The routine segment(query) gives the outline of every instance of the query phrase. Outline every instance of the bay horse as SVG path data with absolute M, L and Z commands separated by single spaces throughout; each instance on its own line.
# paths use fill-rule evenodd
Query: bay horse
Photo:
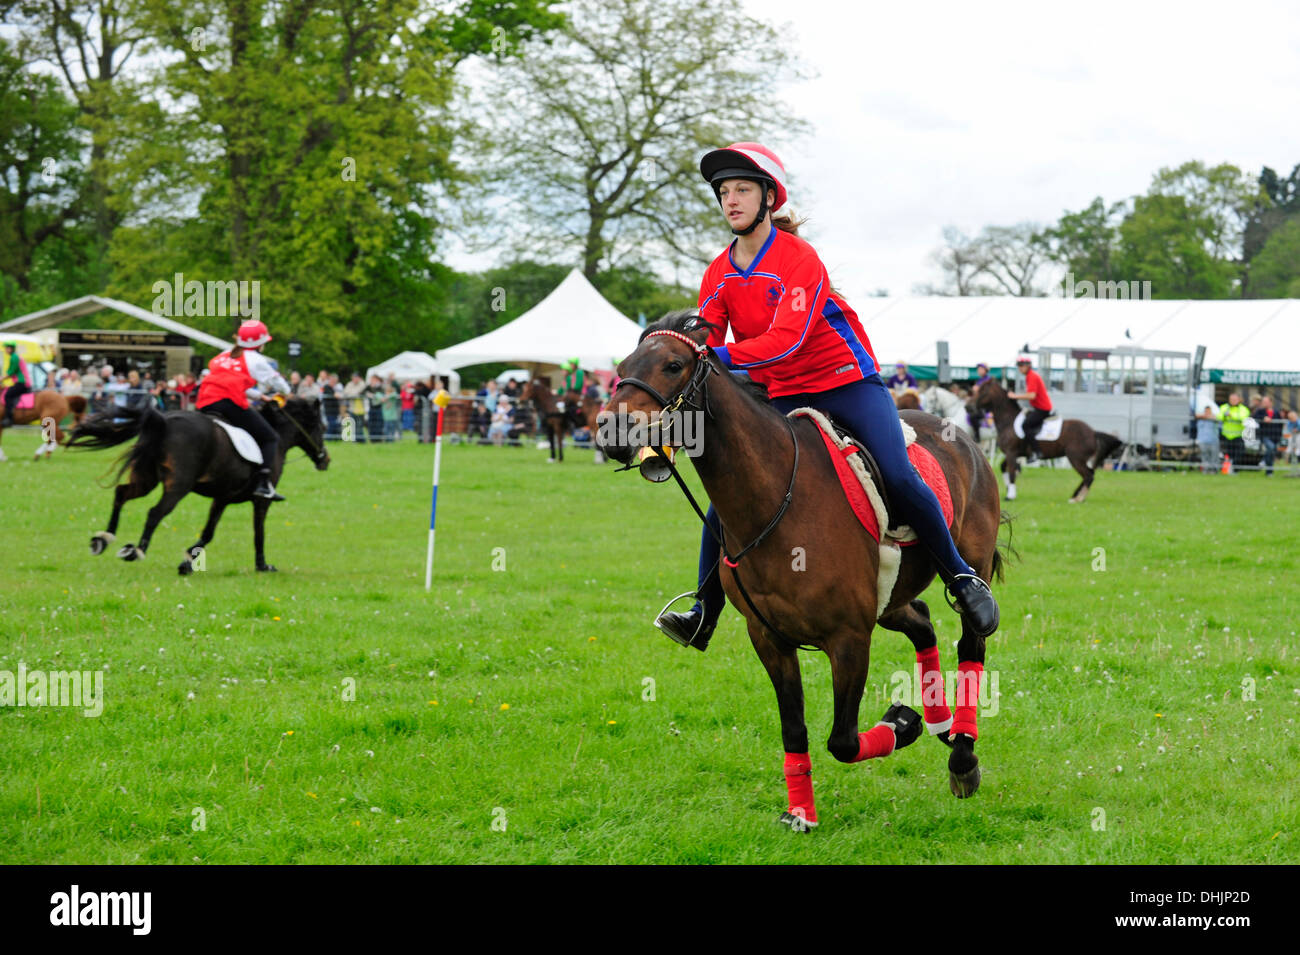
M 787 419 L 727 371 L 705 344 L 712 327 L 691 311 L 670 313 L 645 331 L 637 348 L 617 369 L 622 379 L 601 416 L 599 438 L 610 457 L 628 466 L 642 447 L 666 441 L 650 424 L 649 440 L 636 444 L 634 422 L 656 422 L 665 412 L 698 414 L 702 441 L 692 462 L 723 524 L 722 582 L 727 596 L 745 617 L 750 640 L 776 691 L 786 763 L 789 806 L 780 818 L 798 830 L 815 823 L 798 651 L 802 643 L 828 654 L 833 678 L 834 716 L 827 750 L 842 763 L 885 755 L 913 741 L 921 730 L 904 736 L 887 724 L 859 734 L 859 710 L 867 678 L 872 631 L 876 625 L 907 635 L 922 662 L 926 724 L 949 748 L 949 787 L 960 799 L 975 793 L 981 776 L 975 751 L 976 688 L 985 657 L 985 641 L 962 621 L 956 723 L 970 728 L 948 737 L 938 650 L 927 604 L 918 598 L 937 573 L 931 557 L 919 545 L 905 548 L 897 580 L 885 607 L 878 602 L 879 545 L 857 522 L 816 425 L 807 418 Z M 1003 558 L 996 545 L 1001 518 L 996 476 L 974 443 L 958 432 L 942 440 L 943 421 L 920 412 L 900 414 L 942 467 L 953 494 L 953 535 L 958 550 L 986 582 L 1001 575 Z
M 918 389 L 910 387 L 901 391 L 893 391 L 892 395 L 896 406 L 900 411 L 905 410 L 922 410 L 922 403 Z
M 252 495 L 258 466 L 239 456 L 227 432 L 209 415 L 194 411 L 175 411 L 164 414 L 151 406 L 140 409 L 116 408 L 88 418 L 75 430 L 68 446 L 95 449 L 114 447 L 138 437 L 135 446 L 126 454 L 116 480 L 129 471 L 128 481 L 116 485 L 113 508 L 107 529 L 91 536 L 91 553 L 99 556 L 114 539 L 124 503 L 148 494 L 161 482 L 164 494 L 149 512 L 138 544 L 125 544 L 116 555 L 125 561 L 144 559 L 155 530 L 181 499 L 192 492 L 213 499 L 207 521 L 197 542 L 187 550 L 178 571 L 182 576 L 194 572 L 196 560 L 205 559 L 206 548 L 227 505 L 252 501 L 256 570 L 266 572 L 277 570 L 264 559 L 265 519 L 272 500 Z M 260 410 L 279 437 L 277 452 L 271 464 L 271 482 L 278 485 L 289 448 L 298 447 L 305 451 L 320 472 L 327 469 L 331 460 L 324 446 L 324 430 L 319 399 L 288 398 L 282 407 L 270 400 Z
M 1038 440 L 1040 455 L 1044 460 L 1065 457 L 1082 479 L 1069 500 L 1071 504 L 1086 500 L 1095 476 L 1095 469 L 1124 442 L 1110 433 L 1098 432 L 1081 419 L 1063 419 L 1060 437 L 1053 441 Z M 1027 453 L 1026 441 L 1015 434 L 1014 425 L 1021 409 L 997 380 L 991 378 L 974 389 L 974 404 L 979 411 L 992 411 L 997 434 L 997 444 L 1004 454 L 1002 466 L 1006 483 L 1006 500 L 1016 500 L 1016 478 L 1020 469 L 1019 458 Z
M 546 431 L 550 445 L 550 457 L 547 463 L 563 462 L 564 436 L 572 431 L 573 423 L 570 407 L 567 403 L 564 411 L 559 410 L 559 400 L 543 378 L 534 378 L 526 383 L 520 394 L 520 400 L 531 402 Z
M 33 402 L 30 408 L 15 407 L 13 415 L 15 425 L 39 423 L 44 427 L 42 444 L 35 451 L 34 460 L 50 454 L 66 441 L 66 437 L 59 424 L 69 415 L 73 415 L 74 425 L 79 424 L 86 415 L 87 407 L 86 399 L 81 395 L 65 396 L 54 390 L 43 390 L 32 394 Z M 0 447 L 0 462 L 8 460 Z

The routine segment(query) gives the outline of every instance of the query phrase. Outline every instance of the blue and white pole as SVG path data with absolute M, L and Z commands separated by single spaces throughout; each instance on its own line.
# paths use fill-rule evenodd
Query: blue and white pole
M 444 390 L 440 390 L 433 400 L 438 407 L 435 440 L 435 453 L 433 470 L 431 510 L 426 565 L 425 587 L 427 591 L 431 589 L 435 541 L 436 510 L 438 493 L 444 417 L 445 410 L 450 401 L 450 395 Z

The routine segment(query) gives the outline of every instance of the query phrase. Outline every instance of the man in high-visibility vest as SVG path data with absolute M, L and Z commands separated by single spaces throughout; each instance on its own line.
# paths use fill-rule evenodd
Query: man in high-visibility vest
M 1245 421 L 1250 418 L 1250 411 L 1241 401 L 1240 393 L 1233 392 L 1229 396 L 1228 402 L 1219 407 L 1219 416 L 1222 423 L 1221 428 L 1223 451 L 1236 468 L 1239 464 L 1238 456 L 1245 450 L 1242 438 Z

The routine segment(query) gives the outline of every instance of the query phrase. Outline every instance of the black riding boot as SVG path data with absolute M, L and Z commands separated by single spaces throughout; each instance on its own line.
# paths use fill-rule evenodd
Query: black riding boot
M 959 574 L 947 583 L 957 603 L 964 622 L 968 622 L 975 636 L 985 638 L 995 632 L 999 624 L 1000 616 L 999 607 L 988 585 L 983 579 L 972 574 Z
M 1036 437 L 1026 438 L 1027 451 L 1028 449 L 1027 463 L 1036 463 L 1039 459 L 1039 449 Z
M 257 473 L 257 485 L 253 492 L 254 496 L 269 499 L 273 501 L 282 501 L 286 499 L 277 492 L 271 481 L 270 469 L 263 467 Z
M 696 603 L 685 613 L 665 611 L 655 620 L 655 625 L 675 642 L 702 651 L 706 650 L 725 602 L 725 597 L 720 580 L 720 575 L 715 567 L 698 590 Z

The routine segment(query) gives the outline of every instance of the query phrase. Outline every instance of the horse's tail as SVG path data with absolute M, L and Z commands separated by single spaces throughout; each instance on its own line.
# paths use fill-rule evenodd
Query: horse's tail
M 147 471 L 158 467 L 166 428 L 166 418 L 150 405 L 142 408 L 122 407 L 91 416 L 76 427 L 68 443 L 69 448 L 75 447 L 96 450 L 118 446 L 135 438 L 139 439 L 134 447 L 123 456 L 114 483 L 129 469 L 141 468 Z
M 1123 445 L 1123 440 L 1107 432 L 1096 432 L 1097 450 L 1093 458 L 1089 463 L 1090 468 L 1095 469 L 1103 463 L 1112 452 Z
M 1007 528 L 1006 540 L 1002 540 L 1000 535 L 996 543 L 992 563 L 992 574 L 1000 583 L 1005 581 L 1005 567 L 1009 559 L 1019 559 L 1019 554 L 1012 544 L 1013 528 L 1013 518 L 1008 514 L 1004 512 L 1000 516 L 999 525 Z
M 85 397 L 80 395 L 74 395 L 67 398 L 67 402 L 76 422 L 79 423 L 86 414 L 87 404 Z

